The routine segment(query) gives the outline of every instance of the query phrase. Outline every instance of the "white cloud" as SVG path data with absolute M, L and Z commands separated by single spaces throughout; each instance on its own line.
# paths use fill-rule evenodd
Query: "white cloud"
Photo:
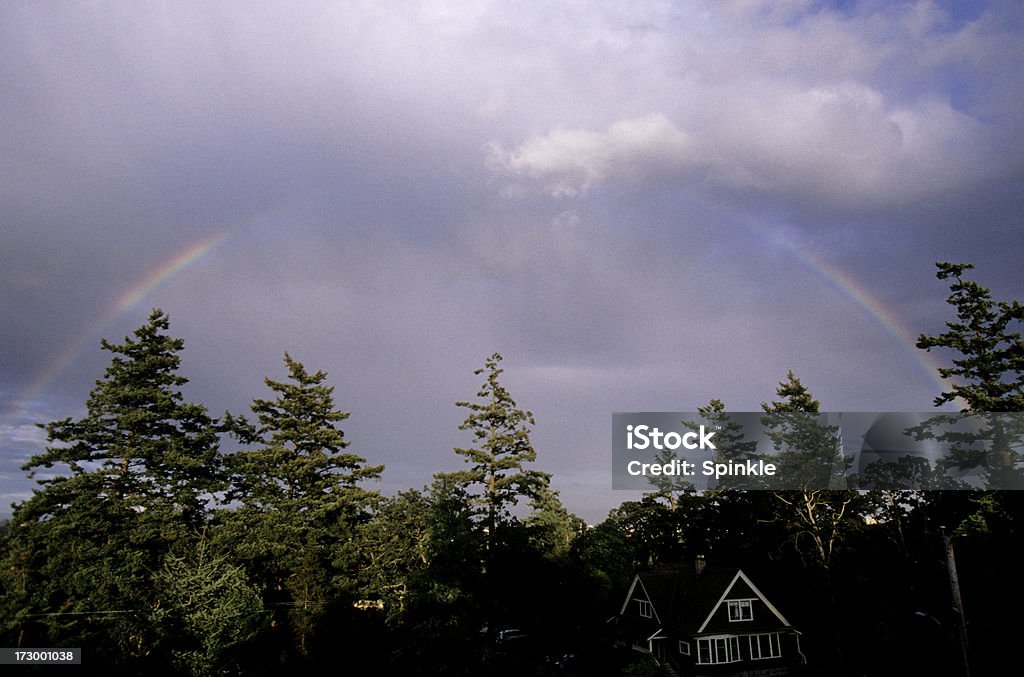
M 751 190 L 816 199 L 839 206 L 888 204 L 920 198 L 985 178 L 983 125 L 940 101 L 927 101 L 908 106 L 892 105 L 879 90 L 853 82 L 829 87 L 818 87 L 745 93 L 725 102 L 716 121 L 712 121 L 700 136 L 708 142 L 703 149 L 712 159 L 714 181 L 742 192 Z
M 496 143 L 491 146 L 489 161 L 492 168 L 510 175 L 543 180 L 547 191 L 556 196 L 572 196 L 586 191 L 592 184 L 610 177 L 640 179 L 652 173 L 676 171 L 688 163 L 691 140 L 663 114 L 655 113 L 642 117 L 616 121 L 604 133 L 580 129 L 558 129 L 546 134 L 533 137 L 508 152 Z
M 553 71 L 565 90 L 557 100 L 573 102 L 552 122 L 549 108 L 530 107 L 538 116 L 524 118 L 518 136 L 507 124 L 489 150 L 490 169 L 519 181 L 506 195 L 533 185 L 554 196 L 580 196 L 601 182 L 674 182 L 734 191 L 743 201 L 762 192 L 774 200 L 811 201 L 838 208 L 874 208 L 928 198 L 977 185 L 1019 166 L 1019 142 L 1011 131 L 1022 126 L 1020 113 L 1005 92 L 1018 87 L 1024 60 L 1021 48 L 1007 38 L 1013 32 L 987 13 L 961 25 L 935 3 L 862 4 L 845 13 L 806 3 L 734 2 L 725 9 L 717 4 L 680 7 L 675 13 L 648 8 L 652 27 L 642 39 L 620 44 L 614 59 L 584 66 L 576 58 L 585 47 L 563 45 L 563 70 Z M 588 35 L 597 34 L 595 23 L 622 19 L 599 11 L 589 17 Z M 485 107 L 492 114 L 514 88 L 508 87 Z M 999 65 L 985 69 L 977 54 L 988 55 Z M 643 86 L 632 86 L 624 79 L 629 72 Z M 619 96 L 609 95 L 609 81 L 620 87 Z
M 609 180 L 698 182 L 743 193 L 765 193 L 815 199 L 839 206 L 890 204 L 925 197 L 987 178 L 990 150 L 985 125 L 934 97 L 907 105 L 893 105 L 881 91 L 857 82 L 841 82 L 832 86 L 782 87 L 772 82 L 760 82 L 742 89 L 722 87 L 713 106 L 690 116 L 691 128 L 683 130 L 662 113 L 617 121 L 602 132 L 578 128 L 563 128 L 529 138 L 509 150 L 496 143 L 490 147 L 489 164 L 493 171 L 538 183 L 554 196 L 577 196 L 598 183 Z

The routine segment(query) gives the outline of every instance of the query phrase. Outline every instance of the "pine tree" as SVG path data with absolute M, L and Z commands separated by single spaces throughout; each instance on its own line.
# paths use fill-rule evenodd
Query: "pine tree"
M 559 497 L 559 492 L 545 486 L 531 502 L 532 513 L 525 521 L 531 545 L 536 552 L 546 559 L 558 561 L 567 557 L 576 534 L 585 527 L 585 523 L 578 517 L 566 510 Z
M 1024 340 L 1020 331 L 1011 331 L 1011 327 L 1024 324 L 1024 305 L 1017 301 L 993 301 L 990 290 L 962 277 L 974 265 L 939 262 L 937 276 L 941 280 L 952 279 L 947 302 L 957 309 L 957 322 L 946 322 L 947 331 L 934 337 L 921 333 L 916 347 L 929 351 L 934 347 L 949 348 L 960 356 L 952 360 L 954 366 L 938 369 L 943 378 L 956 377 L 959 381 L 934 399 L 935 407 L 961 400 L 968 412 L 1024 412 Z
M 336 425 L 350 415 L 335 408 L 332 387 L 324 384 L 327 375 L 320 371 L 312 373 L 286 353 L 284 359 L 290 375 L 288 383 L 265 379 L 266 385 L 278 396 L 273 400 L 255 399 L 251 406 L 257 422 L 227 415 L 228 426 L 247 447 L 231 457 L 233 487 L 228 496 L 239 503 L 236 511 L 224 515 L 226 535 L 239 557 L 267 589 L 267 602 L 288 613 L 279 613 L 276 626 L 289 627 L 298 653 L 305 655 L 329 606 L 338 599 L 353 595 L 356 591 L 357 541 L 354 536 L 357 525 L 366 520 L 378 494 L 359 485 L 379 478 L 384 466 L 367 466 L 365 458 L 345 450 L 350 445 Z
M 218 453 L 217 425 L 201 405 L 186 402 L 179 389 L 188 381 L 177 373 L 183 340 L 166 335 L 170 321 L 161 310 L 154 310 L 146 323 L 120 344 L 101 341 L 102 348 L 115 354 L 111 363 L 86 400 L 87 415 L 78 420 L 69 418 L 46 425 L 50 447 L 24 465 L 26 470 L 66 469 L 64 474 L 42 477 L 33 497 L 16 507 L 4 569 L 16 582 L 7 589 L 17 608 L 16 630 L 45 645 L 91 646 L 114 665 L 152 653 L 160 639 L 159 630 L 145 621 L 153 603 L 152 577 L 168 552 L 185 547 L 206 518 L 208 503 L 223 486 Z
M 540 490 L 548 485 L 549 474 L 525 467 L 536 460 L 536 452 L 531 442 L 529 425 L 535 425 L 532 413 L 518 408 L 508 391 L 499 383 L 501 354 L 495 353 L 485 361 L 485 366 L 474 371 L 475 375 L 486 374 L 486 380 L 477 394 L 478 402 L 460 401 L 455 404 L 471 411 L 459 429 L 471 431 L 477 446 L 454 449 L 472 467 L 450 475 L 453 479 L 470 489 L 476 488 L 475 494 L 484 514 L 486 527 L 492 534 L 498 525 L 509 517 L 509 509 L 518 503 L 520 497 L 535 498 Z
M 450 475 L 438 474 L 428 491 L 425 516 L 415 520 L 423 531 L 417 534 L 416 556 L 420 559 L 406 579 L 407 591 L 401 636 L 404 640 L 400 651 L 394 652 L 392 672 L 418 674 L 477 674 L 480 670 L 481 659 L 478 635 L 484 621 L 483 602 L 484 573 L 481 566 L 482 534 L 475 526 L 472 498 Z
M 776 395 L 782 399 L 763 404 L 765 427 L 779 453 L 779 471 L 782 476 L 801 485 L 800 489 L 773 492 L 779 509 L 775 515 L 790 536 L 799 553 L 805 540 L 810 539 L 813 559 L 822 575 L 831 619 L 834 669 L 842 664 L 840 621 L 836 608 L 831 572 L 832 560 L 838 545 L 864 523 L 858 518 L 864 501 L 855 490 L 827 490 L 845 463 L 836 428 L 819 424 L 820 403 L 790 370 L 786 380 L 778 385 Z
M 940 464 L 939 471 L 951 466 L 961 469 L 982 465 L 988 486 L 999 488 L 1024 488 L 1021 448 L 1024 431 L 1020 412 L 1024 412 L 1024 339 L 1020 330 L 1024 320 L 1024 306 L 1018 301 L 995 301 L 990 290 L 964 277 L 965 271 L 973 269 L 974 265 L 937 262 L 937 279 L 949 281 L 950 295 L 946 301 L 956 309 L 957 320 L 946 322 L 947 332 L 932 336 L 921 333 L 916 347 L 929 351 L 933 348 L 943 348 L 955 352 L 951 367 L 939 368 L 940 377 L 955 380 L 947 391 L 941 393 L 933 400 L 936 407 L 950 402 L 960 404 L 962 413 L 969 414 L 980 427 L 971 434 L 949 432 L 948 425 L 959 417 L 940 414 L 912 431 L 918 439 L 934 438 L 949 444 L 950 451 Z M 994 529 L 1012 534 L 1020 533 L 1023 513 L 1017 491 L 976 491 L 947 495 L 928 493 L 929 502 L 944 515 L 939 519 L 951 526 L 959 523 L 958 531 L 987 532 Z
M 848 490 L 830 490 L 836 474 L 841 473 L 844 464 L 836 428 L 819 424 L 818 417 L 820 404 L 790 370 L 785 381 L 779 384 L 776 393 L 782 399 L 763 404 L 765 426 L 779 453 L 777 463 L 780 475 L 790 482 L 798 483 L 801 489 L 774 492 L 775 497 L 784 507 L 780 514 L 797 544 L 806 537 L 810 539 L 819 565 L 827 571 L 836 546 L 854 525 L 855 509 L 859 506 L 858 493 Z
M 242 568 L 229 562 L 224 555 L 214 556 L 207 542 L 201 538 L 188 556 L 169 554 L 160 570 L 154 573 L 154 584 L 159 601 L 152 613 L 152 620 L 173 637 L 169 653 L 170 663 L 183 674 L 212 675 L 239 674 L 244 652 L 258 636 L 267 620 L 259 591 L 247 581 Z
M 38 481 L 49 490 L 37 495 L 38 517 L 43 518 L 59 507 L 47 504 L 46 498 L 68 495 L 93 494 L 141 513 L 147 510 L 168 510 L 178 513 L 190 527 L 202 524 L 212 494 L 224 487 L 219 465 L 217 425 L 202 405 L 185 402 L 180 390 L 189 380 L 177 373 L 184 340 L 165 335 L 170 321 L 159 308 L 150 315 L 149 320 L 121 345 L 102 340 L 100 346 L 116 355 L 86 401 L 87 416 L 80 420 L 65 419 L 47 425 L 48 440 L 59 444 L 32 458 L 25 466 L 26 471 L 66 464 L 72 475 Z
M 284 359 L 291 383 L 265 379 L 266 385 L 279 396 L 274 400 L 254 399 L 251 408 L 256 417 L 255 427 L 243 418 L 227 417 L 242 442 L 258 446 L 237 453 L 232 461 L 236 470 L 234 494 L 250 506 L 269 510 L 307 513 L 314 520 L 333 520 L 348 514 L 361 514 L 375 494 L 359 487 L 361 481 L 379 479 L 384 466 L 365 466 L 366 459 L 346 450 L 350 444 L 335 424 L 348 418 L 350 413 L 336 410 L 333 395 L 334 387 L 323 385 L 327 375 L 321 371 L 310 374 L 302 364 L 286 353 Z
M 486 374 L 486 379 L 477 394 L 478 402 L 460 401 L 456 405 L 469 409 L 470 413 L 459 428 L 472 433 L 476 446 L 454 449 L 471 467 L 467 469 L 439 476 L 441 480 L 449 481 L 474 498 L 478 510 L 483 517 L 483 539 L 484 551 L 480 557 L 485 575 L 485 590 L 483 598 L 489 636 L 493 640 L 499 600 L 498 550 L 505 544 L 517 541 L 512 534 L 498 533 L 517 525 L 509 510 L 523 497 L 536 499 L 549 482 L 549 474 L 525 467 L 536 459 L 536 452 L 531 442 L 529 425 L 535 425 L 532 413 L 518 408 L 510 393 L 501 385 L 499 378 L 503 371 L 499 366 L 502 359 L 501 354 L 495 353 L 485 361 L 484 367 L 474 371 L 474 375 Z
M 372 520 L 360 525 L 358 536 L 365 559 L 363 570 L 367 598 L 381 600 L 388 625 L 397 626 L 403 623 L 410 593 L 415 593 L 415 580 L 421 578 L 430 560 L 428 547 L 430 520 L 432 507 L 429 495 L 415 490 L 408 490 L 382 500 Z
M 840 431 L 838 427 L 821 424 L 819 418 L 819 404 L 795 375 L 789 371 L 785 382 L 780 383 L 776 392 L 778 396 L 784 399 L 762 404 L 765 415 L 762 420 L 768 434 L 779 453 L 775 459 L 780 475 L 786 482 L 797 485 L 805 491 L 827 487 L 833 489 L 846 488 L 846 467 L 853 460 L 843 458 Z
M 715 462 L 745 461 L 756 458 L 757 440 L 746 440 L 742 425 L 734 420 L 726 410 L 723 402 L 718 399 L 711 399 L 708 404 L 697 409 L 698 414 L 715 429 Z M 730 476 L 720 479 L 718 489 L 755 489 L 763 486 L 764 478 L 752 476 Z M 692 430 L 697 430 L 698 422 L 685 422 Z

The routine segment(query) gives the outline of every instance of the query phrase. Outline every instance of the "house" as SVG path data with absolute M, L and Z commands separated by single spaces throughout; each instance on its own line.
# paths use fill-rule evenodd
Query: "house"
M 797 667 L 807 662 L 800 645 L 801 634 L 742 570 L 705 567 L 701 556 L 694 567 L 664 567 L 635 575 L 618 615 L 614 619 L 619 640 L 671 667 L 677 674 L 688 676 L 726 676 L 763 677 L 792 674 Z

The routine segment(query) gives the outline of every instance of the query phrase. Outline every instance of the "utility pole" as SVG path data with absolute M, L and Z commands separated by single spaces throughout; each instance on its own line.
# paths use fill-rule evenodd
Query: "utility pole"
M 970 677 L 970 673 L 967 644 L 966 623 L 958 579 L 953 547 L 953 540 L 952 535 L 946 535 L 945 526 L 940 526 L 940 533 L 943 539 L 946 554 L 947 566 L 954 608 L 956 612 L 963 666 L 963 673 L 965 677 Z

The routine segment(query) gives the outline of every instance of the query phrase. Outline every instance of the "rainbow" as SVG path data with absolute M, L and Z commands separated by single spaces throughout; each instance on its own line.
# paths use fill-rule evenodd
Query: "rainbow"
M 153 271 L 138 284 L 121 295 L 117 301 L 107 321 L 132 307 L 153 290 L 168 279 L 204 256 L 229 236 L 227 232 L 223 232 L 210 235 L 193 244 Z
M 140 281 L 118 297 L 107 312 L 102 315 L 74 340 L 70 342 L 43 368 L 34 377 L 14 400 L 8 417 L 23 413 L 45 388 L 53 382 L 73 361 L 86 346 L 92 344 L 103 327 L 120 315 L 137 304 L 147 295 L 163 283 L 210 252 L 228 237 L 229 232 L 220 232 L 205 237 L 190 245 L 149 273 Z
M 879 324 L 906 351 L 922 373 L 926 380 L 941 392 L 950 390 L 953 384 L 939 376 L 938 368 L 942 365 L 932 353 L 916 348 L 917 336 L 907 327 L 896 313 L 887 307 L 861 283 L 836 265 L 813 253 L 782 232 L 774 232 L 774 241 L 784 246 L 797 260 L 845 297 L 861 308 Z M 961 407 L 967 406 L 958 398 L 953 403 Z
M 756 236 L 782 246 L 802 264 L 872 317 L 898 343 L 904 348 L 927 380 L 940 391 L 949 390 L 952 384 L 938 376 L 939 361 L 931 354 L 916 348 L 916 336 L 904 325 L 899 316 L 888 308 L 860 282 L 834 264 L 814 254 L 780 229 L 772 231 L 771 237 L 761 228 L 755 228 L 744 219 L 732 219 Z M 86 346 L 92 344 L 101 330 L 118 316 L 136 305 L 156 288 L 209 253 L 229 236 L 229 232 L 219 232 L 203 238 L 187 247 L 149 273 L 141 280 L 118 297 L 109 310 L 90 325 L 79 337 L 68 344 L 37 374 L 14 400 L 9 415 L 25 412 L 31 403 L 67 368 Z

